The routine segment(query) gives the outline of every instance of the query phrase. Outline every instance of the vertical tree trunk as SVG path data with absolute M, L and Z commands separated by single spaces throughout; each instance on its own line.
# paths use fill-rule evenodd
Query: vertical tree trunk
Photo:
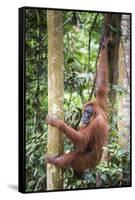
M 123 36 L 121 39 L 121 41 L 119 51 L 119 58 L 120 56 L 119 63 L 119 84 L 122 85 L 130 94 L 130 19 L 130 15 L 123 15 L 122 18 L 122 27 L 121 25 Z M 118 108 L 122 118 L 118 121 L 118 129 L 120 134 L 120 138 L 119 143 L 124 149 L 124 150 L 129 151 L 130 149 L 130 95 L 128 94 L 124 95 L 120 95 L 118 96 L 119 100 Z M 126 37 L 126 41 L 125 39 Z
M 120 14 L 107 14 L 106 21 L 106 22 L 108 25 L 109 32 L 108 33 L 110 36 L 110 49 L 109 47 L 108 52 L 109 70 L 109 75 L 110 91 L 109 95 L 111 103 L 112 103 L 112 108 L 114 108 L 114 106 L 116 98 L 116 90 L 114 90 L 113 86 L 118 84 L 118 80 L 119 74 L 118 70 L 119 52 L 119 48 L 121 33 L 121 19 L 122 15 Z
M 63 104 L 64 100 L 63 77 L 63 45 L 63 40 L 62 19 L 62 13 L 61 11 L 57 11 L 49 10 L 51 11 L 47 11 L 48 29 L 48 114 L 51 115 L 55 116 L 61 119 L 63 119 Z M 63 151 L 63 134 L 61 134 L 59 130 L 54 127 L 50 126 L 48 128 L 48 140 L 47 153 L 50 155 L 58 155 L 62 153 Z M 53 165 L 49 164 L 47 164 L 47 190 L 55 190 L 62 189 L 63 187 L 63 175 L 62 170 L 57 168 Z
M 40 17 L 38 9 L 36 9 L 37 26 L 37 46 L 36 51 L 39 52 L 38 54 L 37 52 L 36 59 L 36 69 L 35 67 L 36 75 L 36 85 L 35 100 L 36 107 L 35 116 L 35 134 L 40 131 L 40 123 L 39 119 L 40 113 L 40 102 L 39 98 L 40 88 L 40 78 L 39 73 L 40 69 L 40 38 L 39 40 L 40 36 Z

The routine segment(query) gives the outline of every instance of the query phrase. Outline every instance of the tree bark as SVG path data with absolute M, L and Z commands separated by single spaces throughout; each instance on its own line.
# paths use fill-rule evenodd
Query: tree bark
M 61 119 L 63 119 L 64 114 L 63 111 L 64 96 L 63 77 L 63 67 L 64 63 L 63 54 L 63 38 L 62 17 L 62 12 L 60 11 L 49 10 L 48 12 L 47 10 L 48 33 L 48 114 L 51 115 L 55 116 Z M 50 155 L 58 155 L 63 153 L 63 135 L 59 130 L 54 127 L 50 126 L 48 126 L 48 138 L 47 153 Z M 47 190 L 55 190 L 62 189 L 63 187 L 63 174 L 62 170 L 57 168 L 53 165 L 49 164 L 47 164 Z
M 119 63 L 119 84 L 123 86 L 126 91 L 129 92 L 125 95 L 118 95 L 119 101 L 118 106 L 118 110 L 121 115 L 121 119 L 118 122 L 118 128 L 120 136 L 119 143 L 124 150 L 128 152 L 130 151 L 130 19 L 130 15 L 123 15 L 122 17 L 122 21 L 121 25 L 123 36 L 121 39 L 121 41 L 119 51 L 119 58 L 120 56 Z
M 122 15 L 120 14 L 108 14 L 107 13 L 106 22 L 104 22 L 108 24 L 108 34 L 110 34 L 110 48 L 108 49 L 108 53 L 109 71 L 109 75 L 110 91 L 109 95 L 110 101 L 112 105 L 112 108 L 114 108 L 114 106 L 116 98 L 116 92 L 113 87 L 113 86 L 118 84 L 119 71 L 118 70 L 119 52 L 119 48 L 121 33 L 121 19 Z

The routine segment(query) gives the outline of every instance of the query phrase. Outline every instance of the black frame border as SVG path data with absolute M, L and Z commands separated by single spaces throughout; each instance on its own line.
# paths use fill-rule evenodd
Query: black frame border
M 18 129 L 19 127 L 18 133 L 19 131 L 19 138 L 18 136 L 19 142 L 19 154 L 18 152 L 19 157 L 18 158 L 19 170 L 18 179 L 19 177 L 18 184 L 18 191 L 24 193 L 26 192 L 25 187 L 26 189 L 26 170 L 25 168 L 26 164 L 25 140 L 26 130 L 25 132 L 26 123 L 25 125 L 26 120 L 25 113 L 26 108 L 25 103 L 25 68 L 26 70 L 25 61 L 25 8 L 23 7 L 24 8 L 19 8 L 19 70 L 18 68 L 19 76 L 19 92 L 18 90 L 19 98 L 19 103 L 18 101 L 19 109 L 19 124 Z
M 87 10 L 71 9 L 63 8 L 43 7 L 39 7 L 23 6 L 25 7 L 20 7 L 18 10 L 19 14 L 18 12 L 19 20 L 18 18 L 19 26 L 19 31 L 18 29 L 19 37 L 19 53 L 18 51 L 19 56 L 19 60 L 18 73 L 19 77 L 18 86 L 19 84 L 18 90 L 19 88 L 18 95 L 18 111 L 19 109 L 18 118 L 18 124 L 19 122 L 18 129 L 18 145 L 19 143 L 18 150 L 18 180 L 18 191 L 22 193 L 35 193 L 48 192 L 69 191 L 87 190 L 96 189 L 106 189 L 123 188 L 132 187 L 132 13 L 130 12 L 123 12 L 105 11 Z M 48 190 L 38 191 L 26 192 L 26 152 L 25 148 L 26 130 L 26 103 L 25 99 L 26 95 L 25 90 L 25 80 L 26 70 L 25 49 L 26 49 L 25 44 L 26 26 L 25 13 L 26 9 L 35 9 L 48 10 L 69 11 L 83 12 L 98 13 L 104 13 L 121 14 L 130 15 L 130 185 L 128 186 L 113 186 L 105 188 L 106 187 L 93 188 L 73 189 L 67 190 L 69 189 L 59 190 Z

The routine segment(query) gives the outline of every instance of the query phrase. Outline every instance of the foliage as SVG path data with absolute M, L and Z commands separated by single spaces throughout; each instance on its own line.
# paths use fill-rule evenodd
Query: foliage
M 45 171 L 44 154 L 45 148 L 47 145 L 47 135 L 37 133 L 35 134 L 31 135 L 27 141 L 26 146 L 26 175 L 27 187 L 27 191 L 31 191 L 44 190 L 42 189 L 46 187 L 46 175 Z
M 46 11 L 42 10 L 32 9 L 26 11 L 26 148 L 26 187 L 27 191 L 32 191 L 43 190 L 46 186 L 46 175 L 44 161 L 44 155 L 46 150 L 47 142 L 47 127 L 44 122 L 45 117 L 47 114 L 48 107 L 47 96 L 47 40 L 45 40 L 46 28 Z
M 44 163 L 44 156 L 46 152 L 47 142 L 47 127 L 44 122 L 45 117 L 48 111 L 47 82 L 47 23 L 46 10 L 42 9 L 26 9 L 26 79 L 25 77 L 26 84 L 26 147 L 25 145 L 26 153 L 26 187 L 27 191 L 41 191 L 46 190 L 46 169 Z M 87 100 L 91 91 L 96 69 L 95 66 L 99 43 L 103 27 L 103 15 L 95 13 L 83 12 L 64 11 L 63 14 L 64 48 L 64 92 L 65 90 L 64 99 L 64 104 L 65 120 L 68 124 L 77 129 L 81 116 L 82 106 Z M 115 126 L 111 124 L 111 128 L 108 147 L 108 162 L 101 163 L 96 169 L 85 173 L 83 179 L 78 178 L 72 169 L 66 170 L 64 174 L 64 189 L 87 188 L 118 186 L 128 186 L 130 183 L 130 151 L 125 151 L 119 144 L 119 140 L 120 138 L 119 133 Z M 126 91 L 122 86 L 115 85 L 111 88 L 121 95 L 128 95 Z M 64 151 L 68 152 L 75 148 L 72 143 L 66 138 L 64 145 Z M 112 122 L 116 120 L 116 116 L 114 116 Z M 111 27 L 115 33 L 114 27 Z

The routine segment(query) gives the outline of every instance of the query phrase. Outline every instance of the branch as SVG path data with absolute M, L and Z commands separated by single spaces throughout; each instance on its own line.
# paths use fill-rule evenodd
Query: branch
M 98 15 L 98 13 L 97 13 L 93 21 L 91 28 L 89 32 L 89 38 L 88 51 L 88 70 L 90 67 L 90 49 L 91 39 L 91 35 L 96 23 Z

